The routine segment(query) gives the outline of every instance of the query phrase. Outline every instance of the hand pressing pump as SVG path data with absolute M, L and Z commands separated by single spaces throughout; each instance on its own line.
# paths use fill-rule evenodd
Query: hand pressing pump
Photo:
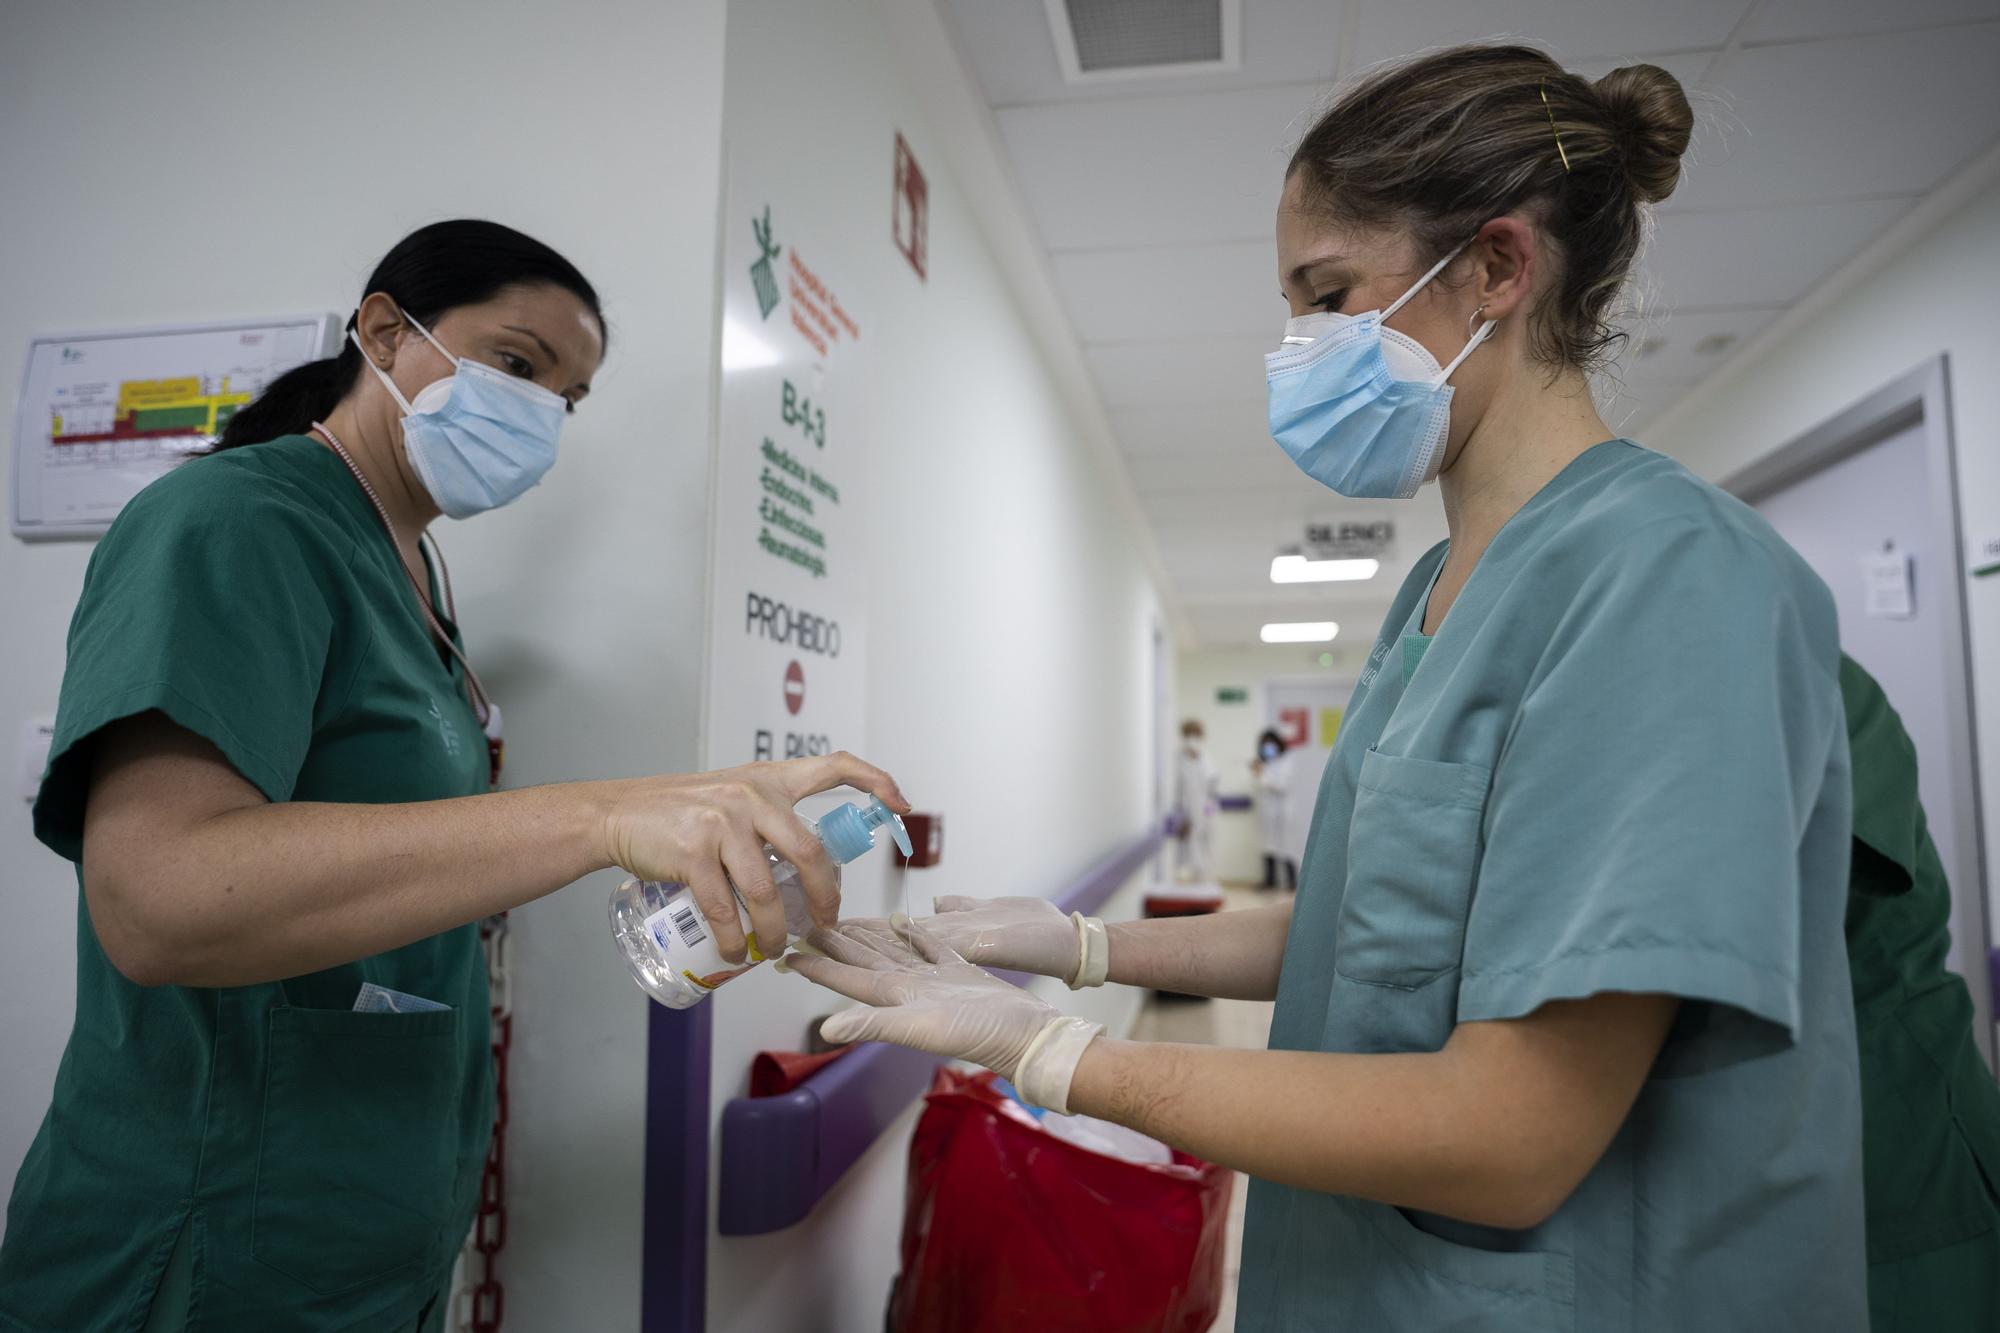
M 745 923 L 749 958 L 741 965 L 724 959 L 694 895 L 686 885 L 627 878 L 610 895 L 609 910 L 612 935 L 636 982 L 660 1003 L 678 1009 L 698 1004 L 721 986 L 772 957 L 781 956 L 789 945 L 814 927 L 798 868 L 767 843 L 762 849 L 783 906 L 788 939 L 761 942 Z M 907 857 L 912 848 L 901 819 L 877 797 L 863 806 L 844 804 L 806 825 L 820 840 L 836 870 L 871 850 L 878 832 L 886 832 Z

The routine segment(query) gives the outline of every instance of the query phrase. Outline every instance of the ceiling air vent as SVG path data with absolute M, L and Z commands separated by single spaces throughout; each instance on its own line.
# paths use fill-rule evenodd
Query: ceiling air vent
M 1073 85 L 1167 75 L 1184 75 L 1229 71 L 1240 68 L 1240 0 L 1044 0 L 1064 80 Z

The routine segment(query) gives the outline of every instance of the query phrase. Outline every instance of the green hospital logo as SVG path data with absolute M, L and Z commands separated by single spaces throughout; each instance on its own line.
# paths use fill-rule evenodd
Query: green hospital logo
M 776 278 L 771 263 L 781 252 L 781 247 L 773 244 L 771 238 L 770 207 L 766 205 L 761 221 L 753 216 L 752 227 L 762 255 L 749 267 L 762 318 L 767 319 L 781 300 Z

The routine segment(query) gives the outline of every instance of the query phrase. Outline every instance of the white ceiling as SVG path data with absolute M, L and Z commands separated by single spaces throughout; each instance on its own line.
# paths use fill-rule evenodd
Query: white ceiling
M 991 103 L 1020 188 L 1194 634 L 1205 647 L 1251 643 L 1266 620 L 1334 617 L 1345 639 L 1372 637 L 1404 571 L 1444 530 L 1435 501 L 1383 505 L 1343 501 L 1296 472 L 1266 436 L 1262 362 L 1287 314 L 1276 290 L 1271 217 L 1289 150 L 1338 81 L 1380 61 L 1447 42 L 1502 37 L 1532 40 L 1591 78 L 1636 59 L 1662 65 L 1687 84 L 1700 122 L 1683 184 L 1662 208 L 1634 290 L 1641 310 L 1606 419 L 1635 433 L 1991 140 L 2000 122 L 2000 0 L 1487 0 L 1242 0 L 1242 65 L 1232 72 L 1075 85 L 1063 82 L 1043 0 L 943 0 Z M 1311 518 L 1392 515 L 1400 528 L 1397 556 L 1368 584 L 1278 587 L 1267 581 L 1270 557 Z

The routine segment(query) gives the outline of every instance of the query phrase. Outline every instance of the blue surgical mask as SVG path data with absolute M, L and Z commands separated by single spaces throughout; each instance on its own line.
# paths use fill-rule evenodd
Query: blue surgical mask
M 1274 744 L 1266 743 L 1259 748 L 1262 758 L 1268 761 L 1277 758 L 1282 751 Z
M 404 449 L 417 476 L 445 516 L 464 518 L 507 504 L 537 484 L 556 462 L 558 439 L 568 405 L 562 397 L 528 381 L 478 362 L 453 356 L 425 327 L 405 313 L 404 317 L 456 367 L 454 373 L 425 386 L 413 400 L 405 399 L 391 378 L 364 354 L 364 361 L 402 407 Z M 350 329 L 349 337 L 360 347 L 358 336 Z
M 1305 473 L 1343 495 L 1356 498 L 1408 498 L 1437 475 L 1446 445 L 1452 389 L 1445 381 L 1490 333 L 1497 321 L 1485 320 L 1450 364 L 1442 369 L 1422 344 L 1382 324 L 1434 278 L 1457 253 L 1456 249 L 1438 262 L 1387 309 L 1355 315 L 1321 311 L 1288 320 L 1281 348 L 1266 355 L 1269 422 L 1272 437 Z

